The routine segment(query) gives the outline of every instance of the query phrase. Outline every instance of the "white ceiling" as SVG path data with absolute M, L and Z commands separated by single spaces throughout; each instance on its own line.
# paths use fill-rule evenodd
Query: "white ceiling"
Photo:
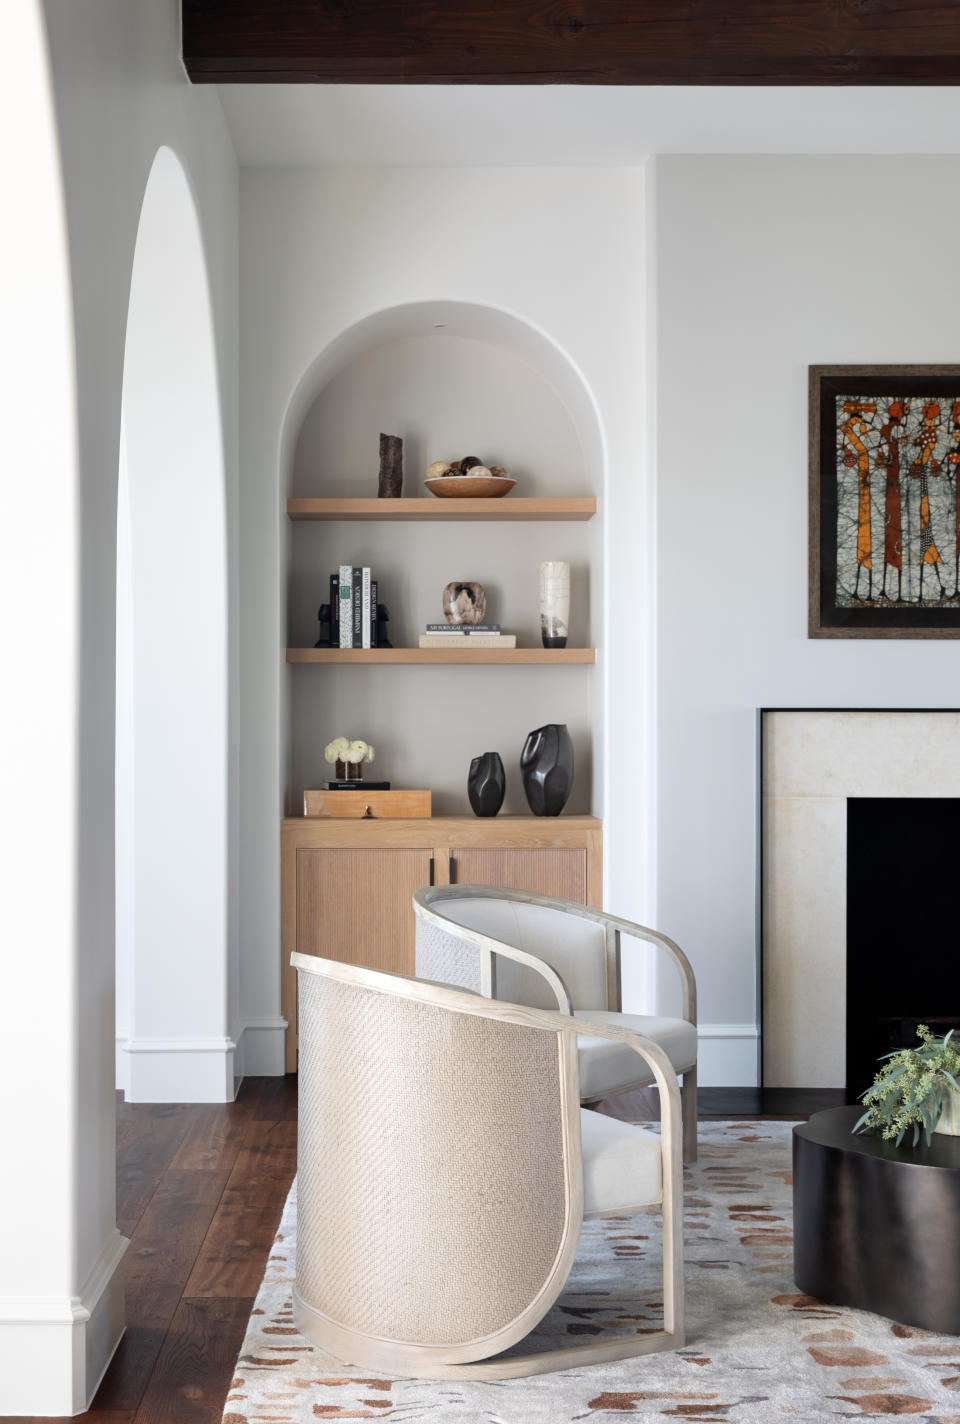
M 834 88 L 323 85 L 223 85 L 218 89 L 241 165 L 319 166 L 502 166 L 635 164 L 651 153 L 960 153 L 960 87 Z

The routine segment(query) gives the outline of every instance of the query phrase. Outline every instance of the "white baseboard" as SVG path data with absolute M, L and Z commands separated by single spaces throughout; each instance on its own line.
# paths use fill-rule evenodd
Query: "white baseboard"
M 115 1036 L 115 1088 L 122 1091 L 127 1095 L 129 1090 L 129 1059 L 125 1051 L 126 1046 L 129 1036 L 128 1030 L 118 1027 Z
M 759 1028 L 754 1024 L 740 1024 L 718 1023 L 698 1025 L 698 1086 L 738 1087 L 743 1086 L 756 1086 L 759 1082 Z
M 59 1297 L 21 1296 L 0 1297 L 0 1415 L 74 1415 L 86 1411 L 119 1343 L 124 1329 L 124 1278 L 120 1265 L 129 1241 L 116 1231 L 109 1237 L 79 1295 Z
M 125 1090 L 127 1101 L 135 1103 L 212 1103 L 233 1101 L 235 1094 L 235 1041 L 227 1037 L 186 1039 L 126 1039 L 122 1049 L 127 1058 Z
M 277 1015 L 248 1020 L 238 1038 L 239 1045 L 236 1059 L 238 1076 L 283 1076 L 285 1072 L 285 1035 L 288 1024 L 283 1017 Z

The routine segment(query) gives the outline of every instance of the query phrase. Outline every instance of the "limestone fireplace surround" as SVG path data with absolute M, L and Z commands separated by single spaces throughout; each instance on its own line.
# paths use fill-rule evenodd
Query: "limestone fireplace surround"
M 762 859 L 763 1081 L 766 1086 L 843 1087 L 845 1083 L 846 963 L 846 802 L 848 797 L 960 797 L 960 711 L 768 710 L 762 713 Z

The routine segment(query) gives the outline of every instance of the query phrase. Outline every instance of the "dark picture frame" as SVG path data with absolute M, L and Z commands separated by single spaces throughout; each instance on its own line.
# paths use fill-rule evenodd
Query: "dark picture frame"
M 809 367 L 809 637 L 814 638 L 960 638 L 960 365 L 817 365 Z

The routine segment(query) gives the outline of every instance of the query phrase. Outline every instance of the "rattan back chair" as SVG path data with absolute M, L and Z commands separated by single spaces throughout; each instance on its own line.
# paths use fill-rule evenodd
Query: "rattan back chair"
M 582 1103 L 594 1103 L 654 1082 L 646 1063 L 604 1038 L 597 1027 L 624 1026 L 658 1043 L 683 1081 L 682 1106 L 685 1162 L 697 1160 L 697 1029 L 696 984 L 691 964 L 677 944 L 659 932 L 575 902 L 497 886 L 463 884 L 431 887 L 415 892 L 413 899 L 416 922 L 416 972 L 419 977 L 462 986 L 499 1000 L 539 1007 L 551 1007 L 581 1019 L 579 1047 Z M 622 1012 L 620 966 L 624 945 L 651 944 L 669 961 L 679 976 L 682 998 L 680 1018 Z
M 301 1333 L 337 1358 L 363 1368 L 425 1378 L 508 1378 L 677 1347 L 683 1343 L 682 1192 L 678 1090 L 671 1066 L 657 1046 L 635 1035 L 610 1030 L 646 1059 L 661 1091 L 662 1136 L 580 1109 L 576 1035 L 568 1015 L 499 1003 L 469 992 L 296 953 L 300 1000 L 298 1215 L 294 1316 Z M 623 1215 L 638 1209 L 662 1209 L 664 1330 L 540 1353 L 501 1355 L 538 1324 L 559 1295 L 575 1256 L 583 1214 Z

